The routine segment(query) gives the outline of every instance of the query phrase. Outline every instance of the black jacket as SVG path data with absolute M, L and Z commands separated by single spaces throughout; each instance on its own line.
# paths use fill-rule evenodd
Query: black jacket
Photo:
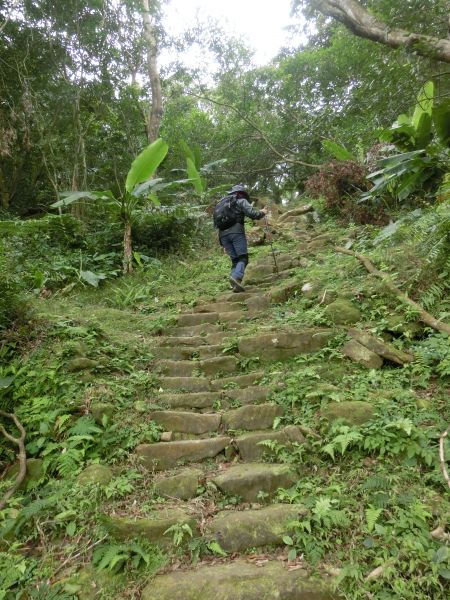
M 237 222 L 232 226 L 224 230 L 219 231 L 219 239 L 220 239 L 227 235 L 237 233 L 245 233 L 244 222 L 245 217 L 248 217 L 253 220 L 259 220 L 265 216 L 264 212 L 254 208 L 247 200 L 246 198 L 238 198 L 235 205 L 237 214 Z

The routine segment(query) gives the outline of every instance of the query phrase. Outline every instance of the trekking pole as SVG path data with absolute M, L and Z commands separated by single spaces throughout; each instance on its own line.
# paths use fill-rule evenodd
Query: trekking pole
M 267 218 L 267 216 L 264 216 L 264 220 L 266 236 L 269 242 L 274 263 L 275 271 L 276 275 L 279 275 L 279 271 L 278 266 L 276 259 L 275 252 L 273 244 L 273 237 L 271 232 L 269 228 L 269 224 Z

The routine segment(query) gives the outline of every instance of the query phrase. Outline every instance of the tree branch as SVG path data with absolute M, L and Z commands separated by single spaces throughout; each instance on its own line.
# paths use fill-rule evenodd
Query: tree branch
M 419 319 L 427 325 L 438 331 L 446 333 L 450 335 L 450 325 L 437 320 L 420 305 L 414 301 L 406 294 L 393 284 L 387 276 L 376 268 L 367 257 L 358 253 L 352 251 L 348 249 L 340 247 L 336 247 L 335 250 L 340 253 L 355 257 L 364 265 L 368 272 L 380 278 L 388 289 L 403 302 L 413 307 L 419 316 Z
M 311 4 L 322 13 L 341 22 L 356 35 L 395 48 L 402 48 L 422 56 L 450 63 L 450 40 L 411 32 L 403 29 L 392 28 L 382 21 L 371 14 L 354 0 L 311 0 Z
M 320 168 L 321 165 L 308 163 L 300 160 L 287 157 L 277 150 L 263 130 L 258 126 L 236 107 L 227 103 L 219 101 L 209 97 L 199 95 L 189 91 L 189 95 L 190 95 L 198 99 L 206 101 L 229 109 L 236 113 L 242 120 L 258 132 L 261 138 L 273 153 L 284 162 L 315 168 Z
M 5 412 L 0 409 L 0 416 L 2 416 L 13 420 L 20 433 L 20 437 L 16 438 L 7 432 L 1 424 L 0 427 L 0 433 L 9 441 L 18 446 L 19 450 L 18 456 L 19 460 L 19 471 L 13 486 L 4 495 L 0 502 L 0 510 L 2 510 L 8 501 L 19 487 L 25 478 L 27 466 L 26 463 L 26 453 L 24 441 L 25 440 L 26 432 L 24 428 L 18 419 L 15 414 Z

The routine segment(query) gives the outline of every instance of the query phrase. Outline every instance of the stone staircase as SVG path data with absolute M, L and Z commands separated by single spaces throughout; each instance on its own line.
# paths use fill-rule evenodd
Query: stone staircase
M 214 298 L 205 298 L 189 312 L 180 313 L 176 325 L 155 339 L 155 368 L 159 374 L 157 390 L 148 400 L 148 411 L 144 417 L 157 423 L 164 431 L 159 442 L 138 444 L 135 453 L 137 462 L 152 473 L 153 492 L 167 500 L 148 518 L 107 517 L 106 525 L 111 536 L 120 540 L 143 536 L 153 543 L 170 546 L 172 540 L 167 531 L 172 526 L 187 524 L 195 537 L 201 537 L 206 543 L 217 542 L 228 558 L 217 557 L 210 565 L 159 574 L 142 592 L 141 600 L 315 600 L 333 598 L 326 578 L 312 579 L 304 569 L 290 570 L 277 559 L 276 546 L 283 546 L 283 536 L 292 534 L 292 523 L 305 514 L 304 506 L 273 503 L 278 488 L 289 488 L 299 480 L 300 473 L 290 465 L 276 463 L 274 452 L 261 442 L 272 440 L 286 447 L 308 444 L 300 426 L 290 425 L 274 429 L 274 421 L 283 417 L 283 408 L 270 400 L 274 390 L 266 383 L 264 363 L 283 360 L 301 353 L 319 351 L 331 336 L 330 330 L 310 328 L 295 332 L 271 330 L 266 314 L 270 306 L 286 300 L 305 283 L 295 276 L 295 267 L 306 265 L 306 259 L 298 253 L 276 255 L 279 274 L 275 273 L 271 255 L 249 267 L 245 294 L 226 292 Z M 206 509 L 199 493 L 206 488 L 225 498 L 233 498 L 233 508 L 222 510 L 215 505 Z M 245 552 L 267 549 L 271 557 L 260 564 L 245 559 Z M 302 246 L 312 243 L 309 234 L 301 229 Z M 296 221 L 292 219 L 287 221 L 292 229 Z M 247 368 L 256 363 L 258 368 Z

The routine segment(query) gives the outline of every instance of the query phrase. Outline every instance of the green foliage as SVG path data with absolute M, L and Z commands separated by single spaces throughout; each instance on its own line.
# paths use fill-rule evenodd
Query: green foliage
M 191 528 L 188 523 L 176 523 L 167 529 L 164 533 L 164 535 L 171 534 L 172 536 L 172 542 L 175 547 L 179 547 L 186 542 L 186 540 L 193 537 L 193 532 Z
M 347 160 L 352 161 L 356 161 L 356 157 L 343 146 L 332 140 L 324 140 L 322 143 L 323 147 L 338 160 L 344 161 Z
M 114 574 L 130 569 L 136 570 L 145 568 L 146 574 L 150 576 L 160 569 L 166 562 L 166 557 L 159 548 L 144 541 L 139 542 L 121 543 L 105 543 L 97 546 L 94 550 L 92 560 L 95 567 L 100 571 L 107 570 Z
M 162 139 L 158 139 L 146 148 L 135 158 L 127 175 L 125 185 L 126 190 L 129 194 L 133 191 L 136 185 L 151 178 L 154 173 L 165 157 L 168 151 L 168 146 Z

